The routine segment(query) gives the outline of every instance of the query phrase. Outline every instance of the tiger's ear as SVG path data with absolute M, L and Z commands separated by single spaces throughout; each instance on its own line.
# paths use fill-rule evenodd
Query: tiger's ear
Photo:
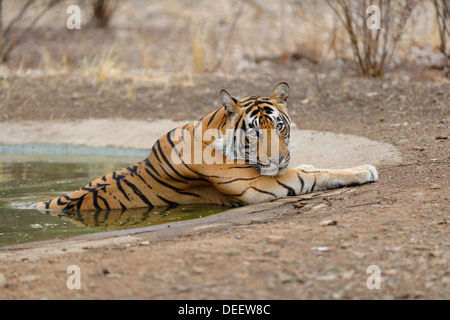
M 225 90 L 221 90 L 220 95 L 220 100 L 223 106 L 224 106 L 227 113 L 228 114 L 236 113 L 239 109 L 239 102 L 234 98 Z
M 270 98 L 276 100 L 277 103 L 281 104 L 285 104 L 290 92 L 289 85 L 285 82 L 281 82 L 274 88 L 271 94 Z

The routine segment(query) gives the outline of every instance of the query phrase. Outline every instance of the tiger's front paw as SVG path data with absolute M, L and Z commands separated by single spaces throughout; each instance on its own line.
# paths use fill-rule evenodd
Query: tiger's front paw
M 377 181 L 379 176 L 378 177 L 378 172 L 376 168 L 372 165 L 365 164 L 355 168 L 360 171 L 359 174 L 361 179 L 358 183 L 367 183 Z

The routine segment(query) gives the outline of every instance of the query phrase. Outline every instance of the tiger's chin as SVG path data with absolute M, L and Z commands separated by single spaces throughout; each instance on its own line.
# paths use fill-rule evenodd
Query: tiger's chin
M 265 165 L 260 165 L 259 168 L 260 173 L 265 176 L 274 177 L 283 175 L 286 171 L 287 167 L 288 166 L 280 167 L 276 165 L 271 165 L 263 166 Z

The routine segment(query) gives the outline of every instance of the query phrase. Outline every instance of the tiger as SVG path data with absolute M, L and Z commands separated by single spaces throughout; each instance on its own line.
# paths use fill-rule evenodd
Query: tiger
M 265 202 L 284 197 L 298 195 L 323 190 L 374 182 L 379 178 L 376 167 L 367 164 L 345 169 L 318 169 L 310 165 L 301 165 L 294 168 L 288 167 L 290 160 L 290 150 L 289 146 L 291 123 L 287 108 L 287 100 L 290 93 L 290 87 L 285 81 L 275 86 L 269 97 L 249 96 L 238 100 L 230 95 L 226 90 L 221 90 L 219 96 L 221 107 L 198 120 L 178 127 L 161 136 L 153 145 L 147 158 L 133 165 L 98 178 L 80 189 L 52 200 L 39 203 L 36 209 L 66 211 L 107 210 L 118 209 L 123 210 L 142 207 L 173 207 L 182 204 L 209 204 L 233 206 L 241 206 Z M 201 161 L 192 161 L 196 154 L 179 145 L 183 144 L 196 144 L 198 150 L 209 156 Z M 209 136 L 198 134 L 201 132 L 210 132 Z M 260 147 L 265 140 L 266 147 Z

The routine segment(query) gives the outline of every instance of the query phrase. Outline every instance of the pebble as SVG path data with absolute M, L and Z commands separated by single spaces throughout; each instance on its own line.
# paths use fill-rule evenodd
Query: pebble
M 349 248 L 353 245 L 351 243 L 347 242 L 340 244 L 340 248 L 345 249 Z
M 322 204 L 317 205 L 311 208 L 312 211 L 321 209 L 327 207 L 327 205 L 322 203 Z
M 352 253 L 354 254 L 357 259 L 363 259 L 366 255 L 365 253 L 361 252 L 353 251 Z
M 319 225 L 322 226 L 332 226 L 337 225 L 337 221 L 331 220 L 327 220 L 320 222 Z
M 279 236 L 271 235 L 266 238 L 267 243 L 274 244 L 284 244 L 282 243 L 286 242 L 286 238 L 281 236 Z
M 193 266 L 192 268 L 193 272 L 199 274 L 204 273 L 204 269 L 200 267 L 196 266 Z
M 23 276 L 19 278 L 19 281 L 22 282 L 30 282 L 38 280 L 40 277 L 40 275 L 25 275 L 27 276 Z
M 431 257 L 435 257 L 436 258 L 440 257 L 445 253 L 442 251 L 436 250 L 429 253 L 430 258 Z
M 331 281 L 336 279 L 337 277 L 337 275 L 335 274 L 327 274 L 329 275 L 324 275 L 318 276 L 317 275 L 316 280 L 323 281 Z
M 263 250 L 263 254 L 266 255 L 271 255 L 276 254 L 276 251 L 271 248 L 264 248 Z
M 407 126 L 410 124 L 408 122 L 405 122 L 401 123 L 396 123 L 388 125 L 391 127 L 395 127 L 394 128 L 396 127 Z

